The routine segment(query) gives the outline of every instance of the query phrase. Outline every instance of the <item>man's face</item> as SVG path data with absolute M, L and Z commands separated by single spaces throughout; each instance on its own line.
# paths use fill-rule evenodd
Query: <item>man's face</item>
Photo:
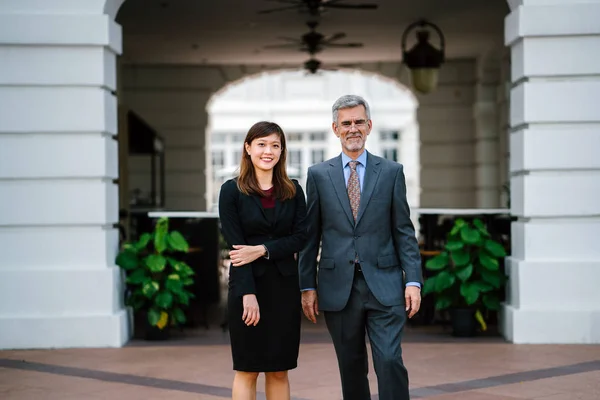
M 361 106 L 357 106 L 352 108 L 347 108 L 338 110 L 338 116 L 337 121 L 332 124 L 333 131 L 340 140 L 344 153 L 350 156 L 357 156 L 361 154 L 364 149 L 367 137 L 370 133 L 372 126 L 371 120 L 367 119 L 365 107 Z

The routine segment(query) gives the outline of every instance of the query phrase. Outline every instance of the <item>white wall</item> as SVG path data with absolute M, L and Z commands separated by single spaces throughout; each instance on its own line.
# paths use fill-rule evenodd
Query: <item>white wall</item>
M 418 96 L 419 104 L 418 117 L 421 145 L 420 157 L 421 165 L 421 207 L 472 207 L 476 206 L 475 185 L 475 131 L 473 117 L 475 74 L 475 60 L 462 60 L 443 63 L 440 73 L 438 89 L 432 93 Z

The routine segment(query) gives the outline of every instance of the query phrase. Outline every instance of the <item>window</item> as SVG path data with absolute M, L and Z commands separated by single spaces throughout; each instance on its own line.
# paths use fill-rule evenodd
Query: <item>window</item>
M 397 131 L 392 131 L 382 130 L 380 136 L 382 141 L 394 141 L 398 140 L 399 136 L 399 132 Z
M 325 159 L 325 151 L 322 149 L 313 149 L 311 153 L 311 162 L 312 164 L 316 164 L 324 161 Z
M 310 133 L 310 141 L 324 141 L 326 140 L 325 133 L 323 132 L 312 132 L 314 133 Z
M 226 139 L 226 135 L 225 134 L 221 134 L 217 133 L 212 135 L 211 140 L 212 143 L 225 143 Z
M 302 134 L 297 132 L 293 132 L 291 133 L 287 133 L 286 138 L 288 142 L 300 142 L 302 139 Z
M 246 136 L 246 135 L 242 133 L 231 134 L 232 142 L 235 144 L 240 144 L 245 140 Z
M 240 163 L 241 159 L 241 151 L 234 151 L 232 154 L 232 164 L 237 165 Z
M 289 166 L 296 168 L 301 168 L 302 166 L 302 150 L 288 150 L 288 162 Z
M 215 169 L 224 167 L 225 163 L 224 151 L 213 151 L 211 155 L 212 161 L 212 165 Z
M 396 161 L 397 163 L 398 159 L 397 154 L 397 149 L 395 148 L 388 148 L 383 150 L 383 154 L 384 158 L 389 160 Z

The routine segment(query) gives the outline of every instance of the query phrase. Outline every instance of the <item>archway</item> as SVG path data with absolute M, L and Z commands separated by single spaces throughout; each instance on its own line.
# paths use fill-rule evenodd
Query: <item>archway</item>
M 249 126 L 259 120 L 273 120 L 282 126 L 288 137 L 288 172 L 304 186 L 308 166 L 339 155 L 339 144 L 331 131 L 331 106 L 337 97 L 349 93 L 360 94 L 369 101 L 374 124 L 372 132 L 367 142 L 367 149 L 373 153 L 404 164 L 406 173 L 410 204 L 417 208 L 419 204 L 419 143 L 416 116 L 418 104 L 414 95 L 405 86 L 378 74 L 355 70 L 342 69 L 334 72 L 327 71 L 316 75 L 308 75 L 303 71 L 286 70 L 265 72 L 249 76 L 228 84 L 213 94 L 207 105 L 209 121 L 207 132 L 207 166 L 208 210 L 216 210 L 218 191 L 222 183 L 234 174 L 239 162 L 242 141 Z

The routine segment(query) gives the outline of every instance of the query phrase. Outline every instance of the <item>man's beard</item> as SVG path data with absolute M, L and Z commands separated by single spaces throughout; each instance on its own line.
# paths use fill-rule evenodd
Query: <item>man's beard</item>
M 358 151 L 364 148 L 364 141 L 361 135 L 356 135 L 352 136 L 349 136 L 345 138 L 344 143 L 344 147 L 349 151 Z M 350 141 L 351 138 L 355 138 L 359 140 L 354 140 Z

